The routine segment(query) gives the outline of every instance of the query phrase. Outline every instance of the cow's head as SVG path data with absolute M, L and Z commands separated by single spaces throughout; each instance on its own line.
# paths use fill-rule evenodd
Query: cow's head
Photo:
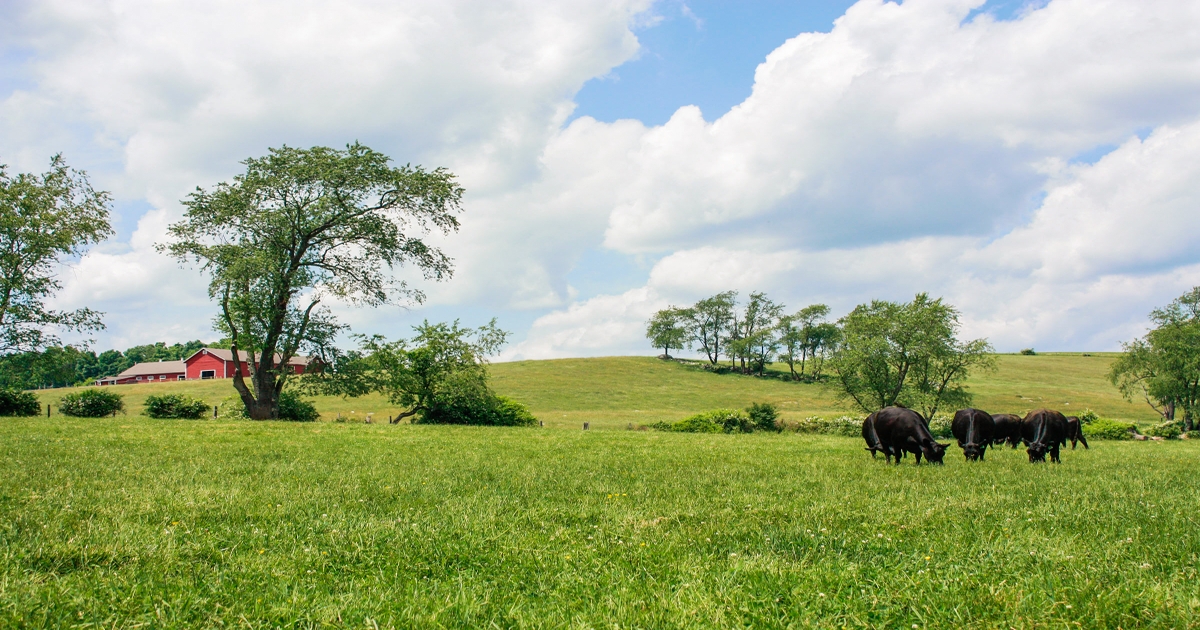
M 965 458 L 969 461 L 976 461 L 982 456 L 982 449 L 980 445 L 974 443 L 960 444 L 961 449 L 962 448 Z
M 939 464 L 943 464 L 943 460 L 946 449 L 948 445 L 938 443 L 932 440 L 926 439 L 922 445 L 922 452 L 929 462 Z
M 1030 463 L 1044 462 L 1047 450 L 1046 446 L 1039 442 L 1033 442 L 1028 445 L 1027 451 Z

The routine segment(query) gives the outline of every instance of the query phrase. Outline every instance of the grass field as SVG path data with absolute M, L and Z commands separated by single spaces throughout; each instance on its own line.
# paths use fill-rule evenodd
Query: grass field
M 593 429 L 620 429 L 663 420 L 674 421 L 692 414 L 719 407 L 742 408 L 753 402 L 774 402 L 786 417 L 801 418 L 810 415 L 857 414 L 838 406 L 829 387 L 730 374 L 718 375 L 681 364 L 644 357 L 613 357 L 503 363 L 491 366 L 494 389 L 526 404 L 549 427 L 579 428 L 587 421 Z M 1103 416 L 1145 423 L 1156 420 L 1154 412 L 1142 402 L 1125 402 L 1105 377 L 1114 354 L 1098 354 L 1091 356 L 1064 353 L 1032 356 L 999 355 L 997 372 L 973 376 L 969 384 L 976 397 L 975 406 L 991 412 L 1023 413 L 1043 405 L 1069 412 L 1090 408 Z M 229 380 L 116 386 L 111 389 L 125 395 L 129 415 L 138 415 L 147 393 L 184 392 L 217 404 L 234 393 Z M 316 402 L 325 419 L 361 419 L 370 412 L 378 422 L 401 411 L 378 395 L 354 399 L 319 397 Z M 39 391 L 40 399 L 57 407 L 59 398 L 72 389 Z
M 95 420 L 60 417 L 0 420 L 0 627 L 270 627 L 311 628 L 603 627 L 1200 628 L 1199 441 L 1093 442 L 1092 450 L 1066 451 L 1062 465 L 1030 465 L 1023 451 L 992 450 L 984 463 L 967 464 L 953 446 L 943 467 L 889 466 L 868 456 L 857 439 L 795 434 L 713 435 L 578 429 L 583 420 L 608 430 L 758 401 L 776 402 L 788 416 L 842 414 L 824 387 L 702 371 L 645 357 L 509 363 L 492 366 L 495 388 L 528 404 L 548 428 L 501 428 L 371 424 L 153 420 L 139 414 L 147 393 L 182 391 L 217 403 L 232 392 L 228 381 L 113 387 L 127 396 L 128 415 Z M 1124 402 L 1103 378 L 1112 356 L 1005 356 L 997 372 L 971 380 L 981 409 L 1016 412 L 1044 405 L 1146 422 L 1154 418 L 1143 405 Z M 381 398 L 316 400 L 325 418 L 395 414 Z M 54 406 L 66 389 L 38 392 Z
M 1092 450 L 1067 452 L 1061 465 L 1029 465 L 1021 451 L 991 452 L 985 464 L 965 464 L 955 448 L 944 467 L 888 466 L 864 453 L 856 439 L 788 434 L 710 435 L 502 428 L 152 420 L 138 417 L 79 420 L 57 418 L 3 419 L 0 428 L 0 627 L 644 627 L 980 627 L 1184 628 L 1200 626 L 1200 530 L 1197 526 L 1196 442 L 1097 443 Z

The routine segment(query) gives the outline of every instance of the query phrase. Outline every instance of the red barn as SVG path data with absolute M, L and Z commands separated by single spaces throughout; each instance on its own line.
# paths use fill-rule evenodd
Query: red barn
M 239 369 L 244 377 L 249 375 L 247 363 L 249 356 L 245 351 L 239 351 L 239 360 L 235 362 L 231 350 L 225 349 L 203 348 L 184 360 L 187 380 L 196 380 L 220 378 L 232 378 Z M 303 374 L 310 360 L 306 357 L 293 357 L 289 362 L 288 366 L 293 374 Z M 277 354 L 274 360 L 279 361 L 281 357 Z
M 158 361 L 139 363 L 127 369 L 115 376 L 106 377 L 95 381 L 95 385 L 110 385 L 177 381 L 185 379 L 185 361 Z

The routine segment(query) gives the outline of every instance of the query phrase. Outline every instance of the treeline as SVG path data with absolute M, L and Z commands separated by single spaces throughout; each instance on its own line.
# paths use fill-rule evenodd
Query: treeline
M 743 373 L 763 375 L 768 364 L 775 362 L 786 364 L 793 380 L 819 380 L 827 357 L 840 338 L 840 329 L 833 323 L 826 321 L 830 311 L 826 304 L 813 304 L 788 315 L 785 306 L 770 299 L 763 292 L 753 292 L 740 308 L 737 302 L 738 291 L 726 291 L 697 302 L 689 307 L 669 307 L 655 313 L 648 323 L 646 337 L 669 357 L 671 349 L 696 349 L 707 357 L 711 368 L 721 368 L 721 358 L 727 359 L 729 369 Z
M 123 351 L 112 349 L 97 353 L 88 349 L 82 349 L 71 346 L 53 346 L 40 351 L 23 352 L 0 357 L 0 388 L 21 390 L 72 386 L 86 384 L 103 377 L 116 375 L 134 365 L 143 362 L 181 360 L 204 347 L 213 345 L 197 340 L 184 343 L 166 344 L 162 342 L 145 345 L 134 346 Z

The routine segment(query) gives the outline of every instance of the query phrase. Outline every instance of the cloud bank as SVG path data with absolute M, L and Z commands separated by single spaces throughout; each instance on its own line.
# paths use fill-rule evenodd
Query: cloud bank
M 56 150 L 78 151 L 102 186 L 145 205 L 127 239 L 94 251 L 67 276 L 61 307 L 88 305 L 110 312 L 111 344 L 204 335 L 208 322 L 201 277 L 154 254 L 152 246 L 180 211 L 177 201 L 197 184 L 210 185 L 237 173 L 239 160 L 278 145 L 342 144 L 356 139 L 403 160 L 451 167 L 469 191 L 462 232 L 444 241 L 459 267 L 452 283 L 428 287 L 430 312 L 483 310 L 533 321 L 506 359 L 654 352 L 641 337 L 652 310 L 729 289 L 766 291 L 793 308 L 824 301 L 841 313 L 870 298 L 907 299 L 920 290 L 943 296 L 962 309 L 966 334 L 989 337 L 999 349 L 1111 349 L 1140 332 L 1147 312 L 1200 282 L 1200 176 L 1200 6 L 1181 0 L 1054 0 L 1008 20 L 993 19 L 981 0 L 860 1 L 826 33 L 803 33 L 779 45 L 756 70 L 751 96 L 725 114 L 684 106 L 663 126 L 569 118 L 579 87 L 637 55 L 636 26 L 651 22 L 655 7 L 648 1 L 547 3 L 465 2 L 228 4 L 196 8 L 132 2 L 51 2 L 23 6 L 5 37 L 23 57 L 23 82 L 0 102 L 0 155 L 12 166 L 34 171 Z M 578 296 L 570 280 L 588 251 L 604 250 L 645 264 L 644 281 L 611 293 Z M 392 332 L 393 313 L 355 314 L 359 330 Z

